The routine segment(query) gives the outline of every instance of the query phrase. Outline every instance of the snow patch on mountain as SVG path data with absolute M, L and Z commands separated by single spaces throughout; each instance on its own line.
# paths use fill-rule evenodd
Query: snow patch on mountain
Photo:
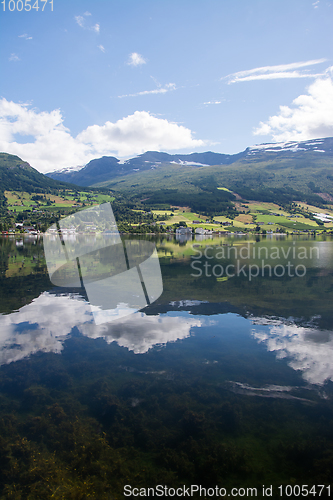
M 58 170 L 57 170 L 51 173 L 64 174 L 68 174 L 82 170 L 85 166 L 86 165 L 80 165 L 78 166 L 66 167 L 62 169 Z
M 307 141 L 300 142 L 294 141 L 275 143 L 266 143 L 253 146 L 248 148 L 248 155 L 255 155 L 255 154 L 263 151 L 268 152 L 285 152 L 289 151 L 294 152 L 304 151 L 308 151 L 327 152 L 324 150 L 318 149 L 318 145 L 322 144 L 325 142 L 321 139 L 317 140 Z
M 169 163 L 176 164 L 186 166 L 209 166 L 208 164 L 204 164 L 196 162 L 186 161 L 179 160 L 177 161 L 172 161 Z

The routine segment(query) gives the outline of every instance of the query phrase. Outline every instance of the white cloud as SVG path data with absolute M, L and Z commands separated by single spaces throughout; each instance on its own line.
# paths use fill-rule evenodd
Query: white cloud
M 164 94 L 170 91 L 176 90 L 176 86 L 174 83 L 170 83 L 163 86 L 165 87 L 160 87 L 156 89 L 143 91 L 133 94 L 121 95 L 117 97 L 121 98 L 128 97 L 133 97 L 142 95 L 159 94 Z
M 84 21 L 85 21 L 83 16 L 75 16 L 75 19 L 78 25 L 83 28 L 85 27 L 84 25 Z
M 279 79 L 296 78 L 315 78 L 323 75 L 321 74 L 312 74 L 302 73 L 298 71 L 289 71 L 287 72 L 279 72 L 264 74 L 255 75 L 251 75 L 243 77 L 228 83 L 240 82 L 239 81 L 245 82 L 244 81 L 267 80 Z
M 13 62 L 20 61 L 20 58 L 14 53 L 12 53 L 9 58 L 9 61 L 15 61 Z
M 105 49 L 103 45 L 99 45 L 98 47 L 104 54 L 105 50 Z
M 101 32 L 100 31 L 100 26 L 97 22 L 95 25 L 86 25 L 86 17 L 91 16 L 91 13 L 87 11 L 82 15 L 84 16 L 79 15 L 74 17 L 74 18 L 76 22 L 81 28 L 86 29 L 91 31 L 95 31 L 97 33 Z
M 144 111 L 138 111 L 113 123 L 109 121 L 102 125 L 93 125 L 84 130 L 75 137 L 71 135 L 70 130 L 64 126 L 61 111 L 41 112 L 31 108 L 26 104 L 20 104 L 9 101 L 3 98 L 0 102 L 0 150 L 8 153 L 17 155 L 43 173 L 67 167 L 85 164 L 94 158 L 104 155 L 129 156 L 139 154 L 149 150 L 176 150 L 188 148 L 194 149 L 204 145 L 204 141 L 193 139 L 191 130 L 185 127 L 154 116 Z M 17 141 L 19 135 L 20 142 Z
M 312 4 L 315 9 L 319 7 L 319 5 L 320 1 L 318 0 Z
M 209 102 L 205 102 L 202 104 L 207 105 L 212 105 L 221 104 L 221 101 L 207 101 Z
M 27 40 L 30 40 L 34 37 L 32 37 L 27 34 L 23 34 L 18 36 L 19 38 L 23 38 Z
M 146 60 L 143 57 L 143 56 L 135 52 L 134 52 L 130 54 L 127 64 L 133 66 L 138 66 L 144 64 L 146 64 Z
M 312 78 L 322 76 L 322 74 L 315 74 L 307 73 L 308 70 L 302 71 L 294 71 L 306 67 L 325 62 L 327 59 L 319 59 L 315 60 L 312 60 L 281 65 L 260 67 L 249 70 L 242 71 L 231 74 L 221 79 L 228 79 L 228 84 L 239 82 L 258 80 L 276 79 L 285 78 Z
M 5 99 L 0 99 L 0 150 L 17 155 L 30 163 L 41 172 L 45 172 L 66 166 L 75 165 L 85 163 L 89 150 L 88 146 L 81 143 L 72 137 L 69 131 L 63 124 L 63 119 L 60 110 L 54 110 L 50 112 L 39 112 L 33 109 L 29 109 L 28 105 L 10 102 Z M 25 136 L 33 136 L 33 142 L 28 141 L 21 143 Z M 16 135 L 20 136 L 21 142 L 16 142 Z
M 255 135 L 271 135 L 274 141 L 298 141 L 333 136 L 333 80 L 332 82 L 333 66 L 326 71 L 326 77 L 317 78 L 309 87 L 307 94 L 298 96 L 293 102 L 293 106 L 280 106 L 280 112 L 276 115 L 272 116 L 265 122 L 260 122 L 259 126 L 254 132 Z
M 89 144 L 100 154 L 107 154 L 111 151 L 116 152 L 120 156 L 126 156 L 143 153 L 148 150 L 173 150 L 177 149 L 199 147 L 205 143 L 201 140 L 197 140 L 193 139 L 191 130 L 175 123 L 169 122 L 165 119 L 157 118 L 148 112 L 142 111 L 137 111 L 132 115 L 128 116 L 120 120 L 115 123 L 107 122 L 102 126 L 94 125 L 89 127 L 84 131 L 78 135 L 77 139 L 85 144 Z

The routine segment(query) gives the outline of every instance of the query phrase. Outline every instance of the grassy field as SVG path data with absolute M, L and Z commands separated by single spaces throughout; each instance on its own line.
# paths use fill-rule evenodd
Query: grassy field
M 208 222 L 206 217 L 203 217 L 196 213 L 186 212 L 179 210 L 174 210 L 174 216 L 165 221 L 167 226 L 171 226 L 182 221 L 189 227 L 196 228 L 198 227 L 217 231 L 222 230 L 236 231 L 237 230 L 252 230 L 257 226 L 258 222 L 264 222 L 260 226 L 261 230 L 272 231 L 283 230 L 287 231 L 304 230 L 317 230 L 333 228 L 333 223 L 322 226 L 318 226 L 316 222 L 299 214 L 291 214 L 280 209 L 278 205 L 271 203 L 249 203 L 247 207 L 252 212 L 244 214 L 242 213 L 237 216 L 233 220 L 223 216 L 215 216 L 213 220 L 218 222 L 216 225 Z M 172 212 L 160 210 L 161 211 L 154 210 L 153 213 L 160 216 Z M 218 223 L 230 222 L 233 226 L 222 226 Z M 200 220 L 201 224 L 193 224 L 193 220 Z M 273 212 L 280 215 L 272 215 Z
M 297 214 L 289 213 L 274 203 L 256 202 L 250 202 L 241 206 L 243 210 L 249 209 L 250 213 L 246 214 L 242 214 L 236 217 L 237 225 L 241 222 L 248 223 L 247 227 L 252 227 L 251 220 L 255 226 L 259 222 L 265 223 L 260 225 L 261 229 L 270 230 L 274 231 L 279 228 L 284 228 L 287 230 L 307 230 L 320 229 L 316 222 L 303 216 L 302 214 Z M 310 212 L 316 212 L 321 211 L 317 208 L 303 203 L 296 203 L 304 210 L 308 210 Z M 325 224 L 325 227 L 330 228 L 331 224 Z M 329 209 L 327 213 L 331 212 Z
M 290 221 L 288 222 L 284 222 L 280 224 L 282 227 L 293 230 L 316 230 L 320 229 L 318 225 L 315 223 L 312 225 L 308 223 L 304 223 L 300 221 L 294 222 L 295 221 Z M 303 219 L 307 221 L 309 220 L 307 219 Z M 311 222 L 313 221 L 308 221 Z
M 276 225 L 283 225 L 291 223 L 296 223 L 296 222 L 316 227 L 317 226 L 316 222 L 311 220 L 304 217 L 300 217 L 300 216 L 296 214 L 296 218 L 292 213 L 288 218 L 286 215 L 280 216 L 269 215 L 263 214 L 255 214 L 257 215 L 256 220 L 256 222 L 265 222 L 265 224 L 268 224 L 268 222 L 272 222 Z
M 250 214 L 239 214 L 235 219 L 235 221 L 241 222 L 246 224 L 253 224 L 253 216 Z
M 181 210 L 167 211 L 169 210 L 151 210 L 154 215 L 163 216 L 166 214 L 168 217 L 172 214 L 174 215 L 167 220 L 165 218 L 166 225 L 170 226 L 176 223 L 185 222 L 187 226 L 193 226 L 193 220 L 199 220 L 203 222 L 201 223 L 205 225 L 207 217 L 201 216 L 199 214 Z
M 31 209 L 51 210 L 55 208 L 63 209 L 70 208 L 75 204 L 79 207 L 88 206 L 92 206 L 107 202 L 112 202 L 115 198 L 106 194 L 94 193 L 83 191 L 79 191 L 76 193 L 69 190 L 63 195 L 57 195 L 37 193 L 30 194 L 26 192 L 5 191 L 4 193 L 8 203 L 8 209 L 12 211 L 16 211 L 16 213 Z M 32 198 L 38 196 L 42 198 L 38 200 L 33 200 Z
M 214 220 L 218 221 L 219 222 L 232 222 L 232 219 L 230 219 L 224 216 L 217 216 L 213 218 L 215 219 Z
M 325 209 L 320 209 L 317 207 L 311 205 L 305 204 L 307 203 L 298 202 L 299 205 L 304 209 L 309 211 L 310 212 L 318 212 L 327 214 L 333 216 L 333 207 L 329 205 L 326 206 Z
M 183 212 L 183 214 L 187 219 L 191 221 L 195 220 L 199 220 L 203 222 L 205 222 L 207 218 L 207 217 L 199 215 L 200 214 L 189 212 Z
M 280 206 L 274 203 L 262 202 L 257 202 L 253 201 L 248 203 L 244 203 L 244 206 L 246 206 L 250 212 L 264 211 L 268 211 L 278 213 L 285 213 L 280 209 L 281 207 Z

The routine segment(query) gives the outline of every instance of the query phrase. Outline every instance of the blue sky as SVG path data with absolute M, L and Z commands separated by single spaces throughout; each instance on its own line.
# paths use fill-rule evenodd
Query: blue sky
M 333 5 L 326 0 L 237 0 L 233 2 L 221 0 L 115 0 L 53 0 L 53 12 L 49 0 L 45 3 L 39 0 L 39 10 L 24 11 L 34 5 L 35 0 L 11 1 L 9 11 L 9 0 L 0 5 L 0 61 L 2 76 L 0 83 L 0 150 L 17 155 L 42 172 L 86 164 L 89 160 L 106 155 L 129 158 L 148 150 L 186 153 L 210 150 L 223 153 L 237 153 L 256 143 L 309 139 L 333 135 L 332 33 Z

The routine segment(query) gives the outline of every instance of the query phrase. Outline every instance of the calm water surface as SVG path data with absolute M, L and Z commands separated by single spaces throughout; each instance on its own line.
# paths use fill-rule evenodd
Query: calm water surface
M 329 236 L 315 238 L 309 235 L 250 239 L 239 237 L 185 241 L 169 238 L 155 240 L 161 265 L 164 291 L 158 300 L 141 311 L 110 323 L 95 324 L 84 289 L 55 288 L 48 278 L 42 238 L 1 238 L 0 319 L 0 424 L 1 498 L 123 498 L 124 485 L 141 488 L 154 487 L 159 484 L 175 488 L 193 484 L 209 487 L 241 488 L 256 487 L 258 497 L 262 496 L 262 485 L 273 485 L 273 498 L 280 498 L 278 485 L 329 485 L 333 476 L 333 243 Z M 329 489 L 324 489 L 321 496 L 328 497 Z

